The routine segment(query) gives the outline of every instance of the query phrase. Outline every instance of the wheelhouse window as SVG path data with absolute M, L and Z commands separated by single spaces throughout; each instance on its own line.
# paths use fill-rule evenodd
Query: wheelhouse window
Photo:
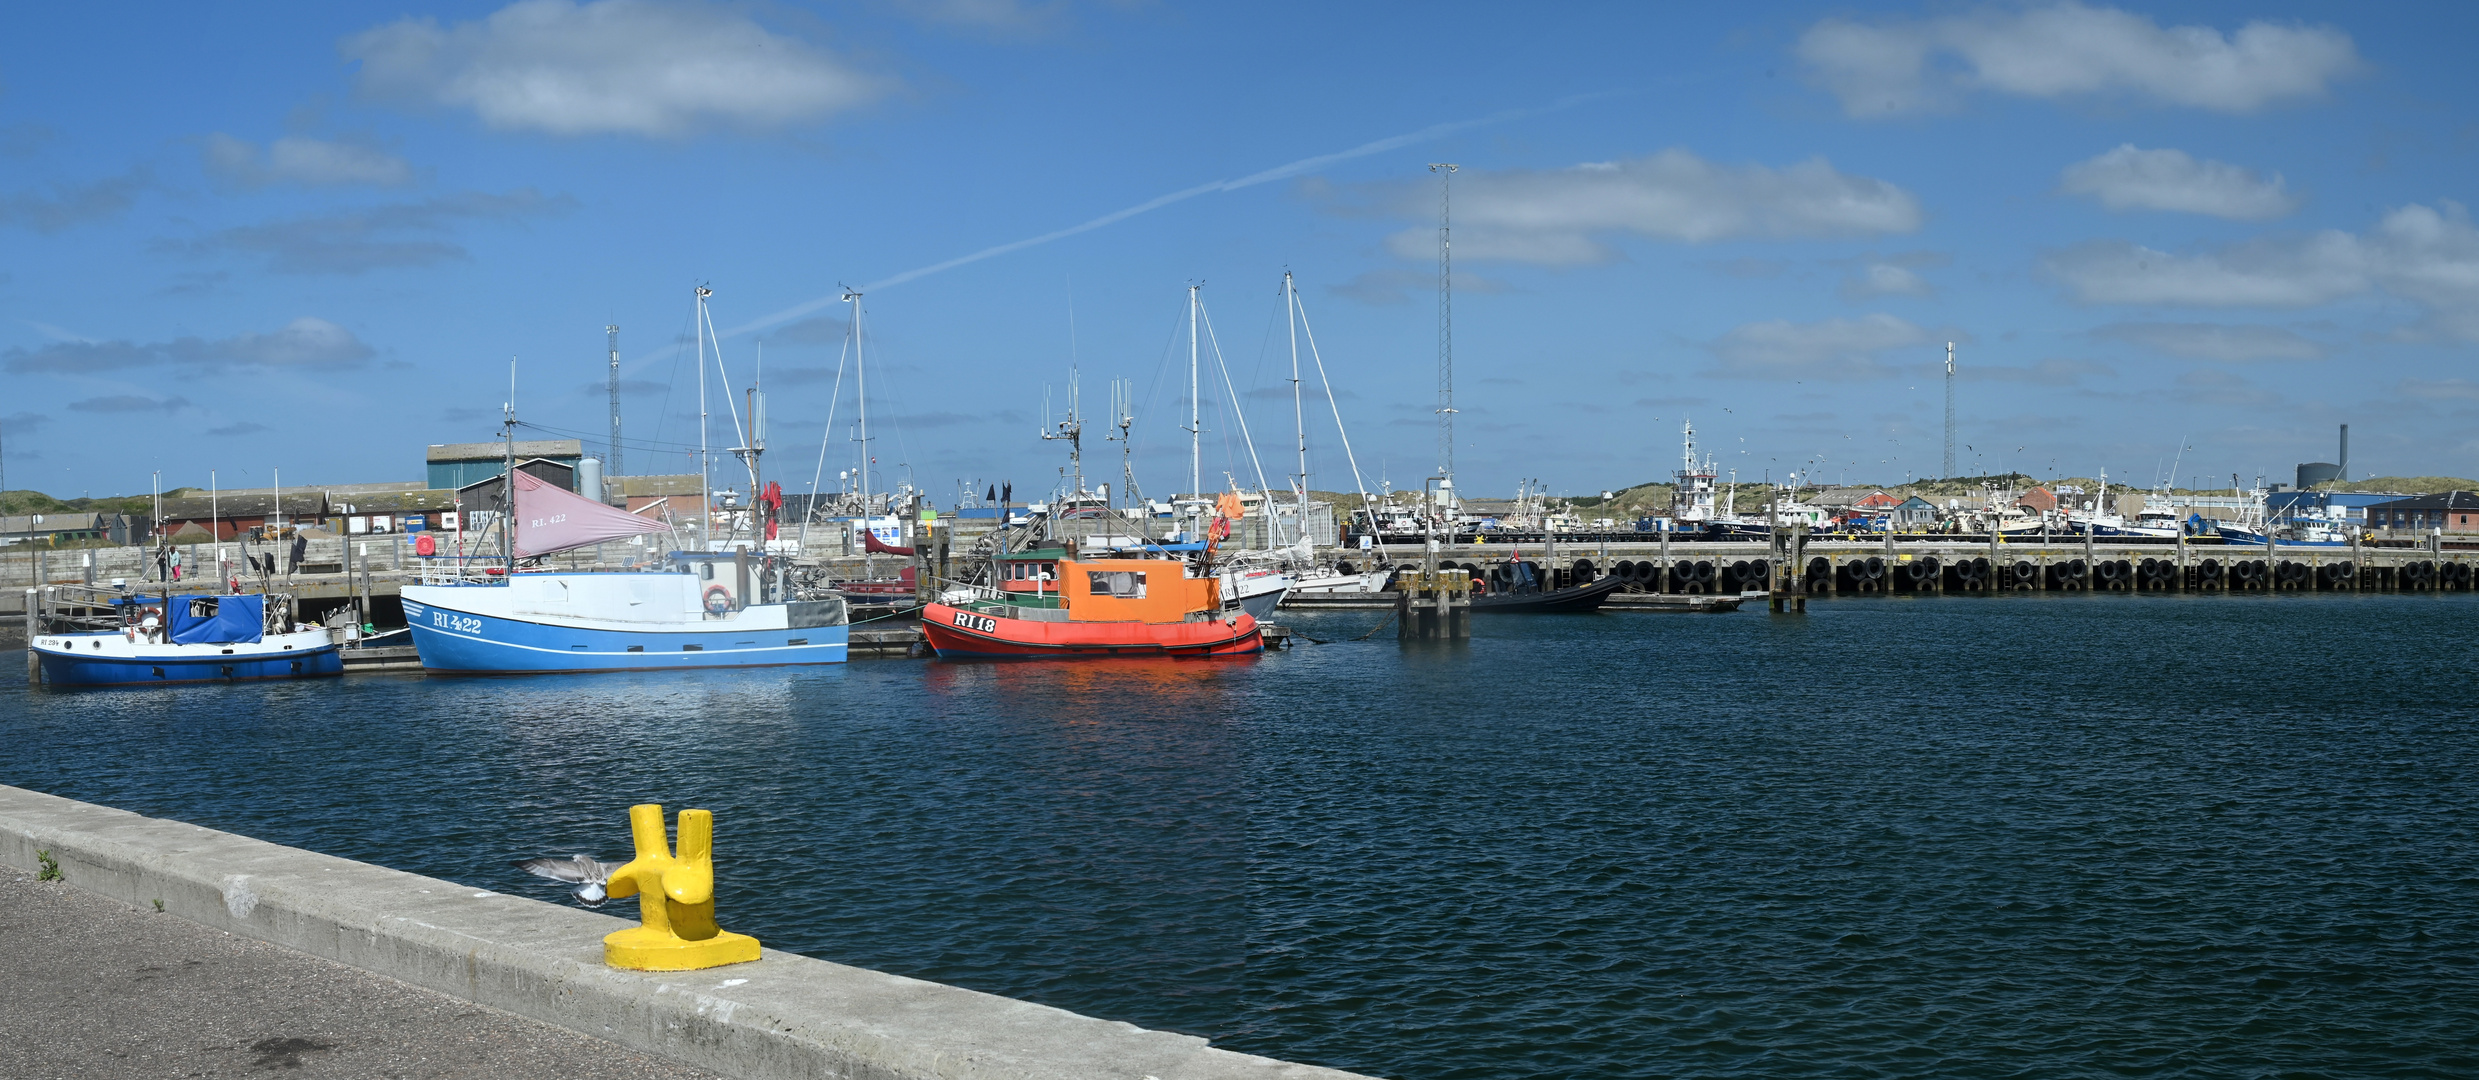
M 1137 571 L 1089 571 L 1089 590 L 1093 595 L 1127 599 L 1140 599 L 1145 597 L 1145 574 Z

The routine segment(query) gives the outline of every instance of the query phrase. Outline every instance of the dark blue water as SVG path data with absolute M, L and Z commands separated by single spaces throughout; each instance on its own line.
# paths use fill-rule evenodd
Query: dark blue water
M 723 923 L 780 948 L 1206 1036 L 1229 1048 L 1406 1078 L 1641 1076 L 2479 1076 L 2479 706 L 2473 672 L 2479 597 L 2026 597 L 1823 601 L 1807 617 L 1615 615 L 1486 621 L 1466 648 L 1333 643 L 1245 661 L 1060 666 L 861 662 L 844 669 L 489 680 L 359 677 L 306 684 L 68 693 L 0 689 L 0 781 L 484 886 L 558 897 L 504 861 L 543 852 L 626 853 L 625 806 L 650 800 L 716 811 Z M 1377 614 L 1292 619 L 1320 638 L 1358 633 Z

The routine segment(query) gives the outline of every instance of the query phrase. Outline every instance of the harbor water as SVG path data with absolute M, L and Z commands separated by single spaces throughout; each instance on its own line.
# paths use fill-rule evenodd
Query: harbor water
M 0 781 L 485 887 L 564 901 L 509 860 L 571 851 L 625 857 L 627 805 L 648 800 L 715 811 L 721 922 L 777 948 L 1209 1037 L 1223 1047 L 1395 1077 L 2464 1076 L 2479 1074 L 2479 706 L 2472 676 L 2479 595 L 2215 595 L 1910 597 L 1819 602 L 1804 617 L 1604 615 L 1481 620 L 1468 643 L 1401 647 L 1368 611 L 1285 618 L 1323 644 L 1237 661 L 1030 664 L 882 661 L 821 668 L 485 679 L 363 675 L 309 682 L 70 692 L 0 688 Z

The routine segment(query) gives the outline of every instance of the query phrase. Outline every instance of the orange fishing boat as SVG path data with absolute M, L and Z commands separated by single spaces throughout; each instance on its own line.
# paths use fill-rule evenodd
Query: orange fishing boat
M 954 604 L 932 602 L 923 610 L 922 623 L 927 641 L 941 658 L 1091 658 L 1155 656 L 1214 657 L 1257 653 L 1264 647 L 1256 620 L 1243 611 L 1223 612 L 1218 579 L 1190 577 L 1188 563 L 1179 559 L 1121 558 L 1081 561 L 1062 558 L 1048 564 L 1031 595 L 1009 588 L 995 597 Z

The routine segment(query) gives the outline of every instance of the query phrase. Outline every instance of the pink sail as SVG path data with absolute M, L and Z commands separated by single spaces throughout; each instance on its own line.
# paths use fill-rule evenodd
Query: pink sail
M 517 527 L 513 552 L 519 557 L 536 556 L 640 534 L 668 531 L 669 525 L 614 508 L 559 488 L 523 471 L 514 472 Z

